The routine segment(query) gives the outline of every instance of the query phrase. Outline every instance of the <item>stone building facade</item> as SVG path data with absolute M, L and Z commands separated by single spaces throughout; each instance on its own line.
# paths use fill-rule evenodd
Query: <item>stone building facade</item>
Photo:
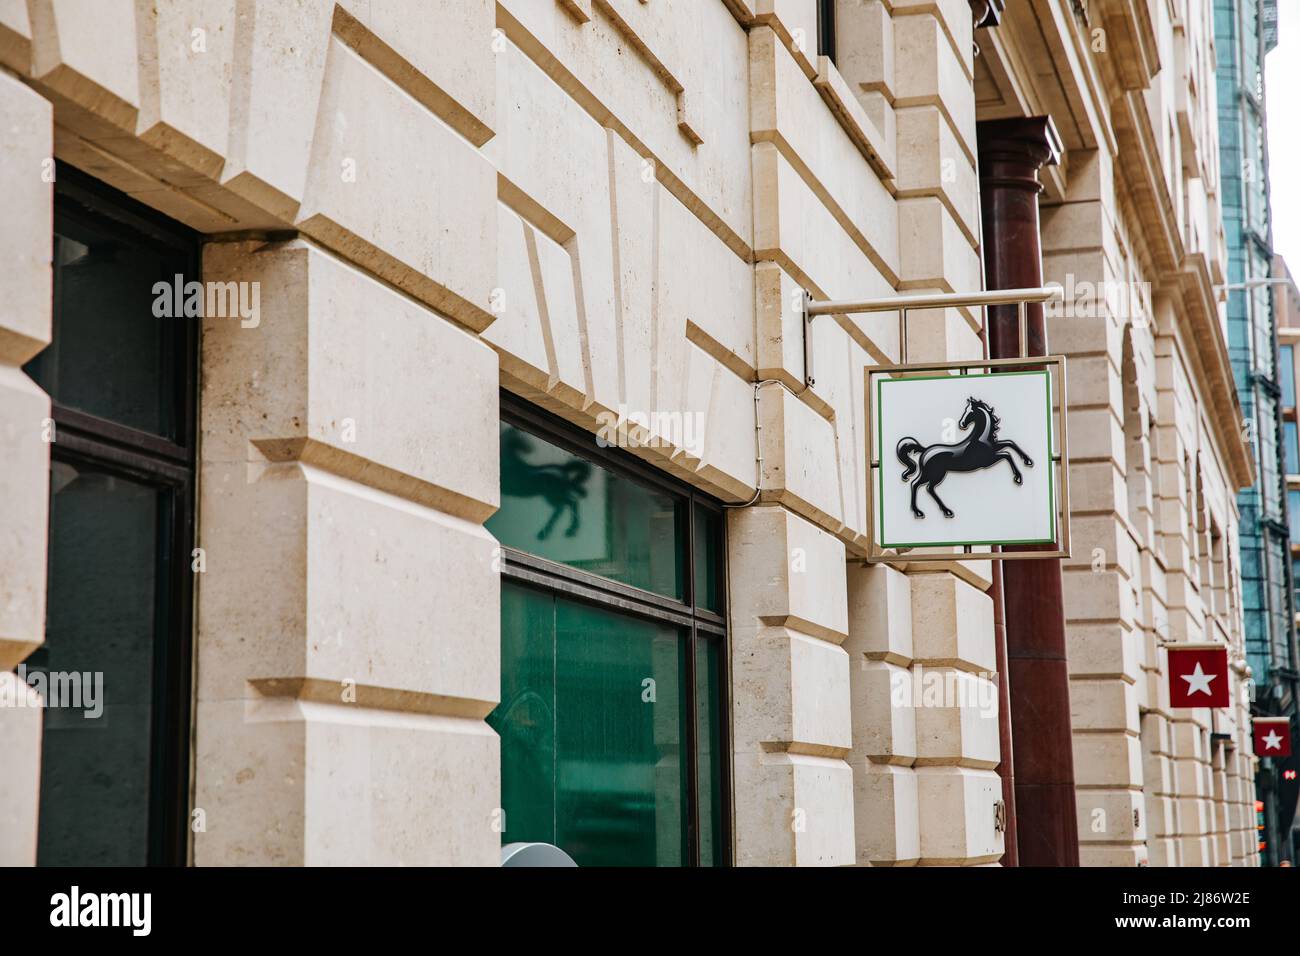
M 1079 844 L 1084 864 L 1253 864 L 1253 774 L 1244 685 L 1235 490 L 1251 481 L 1215 290 L 1223 275 L 1207 1 L 1088 4 L 1091 25 L 1064 2 L 1002 5 L 951 0 L 338 0 L 184 2 L 13 0 L 0 4 L 4 304 L 0 308 L 0 486 L 0 676 L 11 699 L 35 694 L 15 671 L 35 652 L 55 657 L 51 501 L 64 487 L 58 438 L 93 426 L 64 410 L 70 385 L 28 365 L 59 334 L 59 205 L 105 185 L 118 205 L 193 234 L 205 283 L 257 290 L 258 314 L 207 313 L 199 322 L 193 442 L 177 441 L 177 485 L 194 510 L 192 547 L 169 555 L 193 618 L 171 623 L 193 665 L 168 670 L 171 777 L 152 790 L 149 860 L 214 864 L 497 864 L 504 834 L 502 686 L 514 678 L 509 589 L 558 570 L 498 544 L 512 489 L 505 436 L 512 422 L 545 421 L 535 434 L 611 435 L 628 459 L 725 516 L 725 603 L 715 615 L 669 604 L 690 635 L 718 632 L 726 651 L 710 690 L 725 726 L 718 861 L 746 865 L 986 865 L 1003 859 L 1000 715 L 970 703 L 993 695 L 998 660 L 991 562 L 867 564 L 865 369 L 900 357 L 896 316 L 838 316 L 815 325 L 816 385 L 806 388 L 799 292 L 830 299 L 982 289 L 978 123 L 1010 116 L 1052 115 L 1064 147 L 1059 165 L 1043 169 L 1042 242 L 1045 277 L 1076 291 L 1048 325 L 1052 350 L 1069 354 L 1074 556 L 1064 567 Z M 60 737 L 37 708 L 0 707 L 0 856 L 8 863 L 41 859 L 53 789 L 41 785 Z M 1174 713 L 1164 689 L 1165 641 L 1220 641 L 1234 649 L 1234 707 Z M 906 347 L 911 360 L 976 360 L 985 353 L 978 310 L 913 314 Z M 1085 301 L 1082 282 L 1146 289 L 1129 310 Z M 969 691 L 960 701 L 898 699 L 928 673 Z M 665 762 L 674 754 L 657 711 L 652 741 Z M 698 785 L 705 756 L 674 765 Z M 706 839 L 694 830 L 683 842 L 699 862 Z M 688 441 L 676 422 L 701 423 Z

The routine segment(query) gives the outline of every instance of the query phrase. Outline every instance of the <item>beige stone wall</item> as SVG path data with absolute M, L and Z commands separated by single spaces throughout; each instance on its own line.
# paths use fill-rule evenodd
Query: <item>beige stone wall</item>
M 192 848 L 195 863 L 494 863 L 499 782 L 497 739 L 482 721 L 497 699 L 500 665 L 493 543 L 480 525 L 497 505 L 497 384 L 594 430 L 601 412 L 702 412 L 702 448 L 641 447 L 644 458 L 739 507 L 729 521 L 736 857 L 741 864 L 982 863 L 999 859 L 997 721 L 959 708 L 894 706 L 889 676 L 936 668 L 966 682 L 988 680 L 994 661 L 987 565 L 932 570 L 858 567 L 866 525 L 862 370 L 900 354 L 893 316 L 823 318 L 813 339 L 818 383 L 806 391 L 796 290 L 832 297 L 979 288 L 971 21 L 966 3 L 840 2 L 840 67 L 817 55 L 812 0 L 572 0 L 110 3 L 49 2 L 0 6 L 0 91 L 23 131 L 2 145 L 16 229 L 6 229 L 5 269 L 21 264 L 3 321 L 6 441 L 24 441 L 21 468 L 5 470 L 6 494 L 31 506 L 6 512 L 0 557 L 30 601 L 0 604 L 6 669 L 41 641 L 46 453 L 33 440 L 47 402 L 16 369 L 48 339 L 49 191 L 38 162 L 52 153 L 206 234 L 205 279 L 261 282 L 262 320 L 256 330 L 211 317 L 203 325 L 198 540 L 208 564 L 197 585 L 194 802 L 207 819 Z M 0 824 L 21 833 L 18 855 L 31 857 L 38 730 L 31 719 L 0 712 L 0 733 L 30 759 L 0 790 Z M 971 358 L 981 353 L 975 315 L 918 314 L 910 326 L 912 358 Z
M 995 669 L 988 565 L 865 567 L 864 367 L 899 358 L 895 316 L 820 318 L 814 333 L 815 386 L 805 390 L 797 291 L 833 298 L 980 287 L 975 122 L 991 84 L 1021 85 L 1016 111 L 1060 113 L 1064 101 L 1035 93 L 1032 55 L 1009 56 L 1025 23 L 982 32 L 977 63 L 966 2 L 839 0 L 837 64 L 817 55 L 813 0 L 329 0 L 130 3 L 51 1 L 0 5 L 0 99 L 17 132 L 3 138 L 6 300 L 0 323 L 0 432 L 8 451 L 1 541 L 0 670 L 12 669 L 42 640 L 48 402 L 17 369 L 49 339 L 49 190 L 40 165 L 51 153 L 205 233 L 204 278 L 261 282 L 262 320 L 255 330 L 213 317 L 203 323 L 198 542 L 208 559 L 196 593 L 195 805 L 207 819 L 192 848 L 195 863 L 495 863 L 499 747 L 485 723 L 499 690 L 498 578 L 485 520 L 497 506 L 497 384 L 594 431 L 601 413 L 700 412 L 704 443 L 688 450 L 629 426 L 646 460 L 737 506 L 728 521 L 735 857 L 740 864 L 984 864 L 1000 859 L 997 719 L 968 706 L 898 703 L 890 690 L 933 673 L 978 691 Z M 1106 60 L 1094 136 L 1069 131 L 1067 166 L 1050 172 L 1043 228 L 1047 276 L 1152 283 L 1138 322 L 1105 308 L 1090 320 L 1053 323 L 1052 344 L 1070 355 L 1075 553 L 1065 575 L 1084 862 L 1253 862 L 1252 767 L 1244 706 L 1226 729 L 1161 702 L 1164 640 L 1240 640 L 1234 564 L 1236 461 L 1221 407 L 1210 286 L 1223 260 L 1213 193 L 1213 108 L 1187 99 L 1183 63 L 1206 95 L 1204 21 L 1156 22 L 1163 79 L 1136 93 Z M 20 862 L 33 856 L 39 720 L 0 710 L 0 746 L 22 758 L 0 785 L 0 844 Z M 907 347 L 912 360 L 979 357 L 979 316 L 956 310 L 912 316 Z M 1147 179 L 1113 161 L 1116 141 L 1150 154 Z M 1170 224 L 1162 247 L 1152 219 Z
M 995 115 L 1017 96 L 1046 107 L 1066 96 L 1074 112 L 1052 108 L 1067 146 L 1061 167 L 1049 174 L 1042 219 L 1045 278 L 1066 287 L 1066 305 L 1048 320 L 1051 350 L 1069 355 L 1073 558 L 1065 563 L 1066 612 L 1081 860 L 1086 865 L 1257 865 L 1253 825 L 1253 772 L 1242 634 L 1235 493 L 1249 478 L 1215 284 L 1223 281 L 1226 259 L 1217 200 L 1218 161 L 1212 64 L 1211 4 L 1201 0 L 1152 5 L 1149 20 L 1109 16 L 1094 23 L 1043 20 L 1018 9 L 990 47 L 989 81 L 981 96 L 984 113 Z M 1226 711 L 1171 709 L 1168 701 L 1167 643 L 1218 642 L 1230 648 L 1233 707 Z M 1033 62 L 1043 56 L 1024 40 L 1031 27 L 1091 53 L 1088 80 L 1071 91 L 1057 91 L 999 66 L 1019 53 Z

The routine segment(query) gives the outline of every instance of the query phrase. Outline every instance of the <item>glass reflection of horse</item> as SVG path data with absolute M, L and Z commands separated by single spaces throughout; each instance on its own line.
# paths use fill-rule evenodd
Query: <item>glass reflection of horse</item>
M 540 540 L 548 539 L 562 514 L 568 512 L 570 519 L 564 533 L 566 537 L 575 537 L 580 527 L 579 501 L 587 496 L 586 485 L 592 474 L 592 464 L 575 457 L 561 464 L 534 465 L 524 460 L 524 455 L 533 449 L 533 443 L 525 434 L 512 427 L 502 431 L 501 441 L 502 463 L 501 467 L 502 495 L 524 498 L 539 496 L 552 508 L 550 516 L 536 536 Z
M 1014 441 L 998 439 L 997 432 L 1000 422 L 991 405 L 971 396 L 958 425 L 963 430 L 971 429 L 971 434 L 956 444 L 936 444 L 924 446 L 912 437 L 902 437 L 896 448 L 897 459 L 906 466 L 901 479 L 906 482 L 916 472 L 911 488 L 911 510 L 916 517 L 925 518 L 917 503 L 917 492 L 923 485 L 948 518 L 955 516 L 934 490 L 950 472 L 970 472 L 983 469 L 1005 460 L 1010 466 L 1015 484 L 1022 485 L 1023 477 L 1007 449 L 1014 451 L 1028 468 L 1034 463 Z M 920 451 L 919 461 L 911 456 Z

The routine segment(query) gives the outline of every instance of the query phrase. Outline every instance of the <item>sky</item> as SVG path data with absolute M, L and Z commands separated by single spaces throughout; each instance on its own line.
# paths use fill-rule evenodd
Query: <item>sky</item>
M 1300 274 L 1300 102 L 1300 21 L 1300 0 L 1279 0 L 1279 44 L 1265 59 L 1265 79 L 1268 114 L 1267 119 L 1271 199 L 1275 251 L 1285 256 L 1293 274 Z

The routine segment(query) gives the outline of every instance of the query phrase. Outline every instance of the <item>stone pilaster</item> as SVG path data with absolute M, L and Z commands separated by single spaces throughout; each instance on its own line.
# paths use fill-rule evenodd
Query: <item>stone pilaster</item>
M 480 525 L 498 505 L 497 355 L 467 332 L 360 271 L 299 240 L 283 244 L 211 244 L 204 250 L 206 280 L 259 283 L 262 316 L 254 328 L 222 317 L 204 319 L 198 543 L 207 563 L 197 589 L 197 712 L 194 859 L 197 864 L 497 864 L 499 843 L 499 741 L 484 721 L 499 697 L 499 584 L 494 564 L 495 542 Z
M 731 584 L 731 640 L 736 862 L 740 865 L 841 865 L 854 863 L 854 780 L 847 759 L 851 743 L 849 658 L 842 646 L 847 633 L 844 547 L 836 538 L 781 506 L 758 506 L 729 512 L 728 561 Z
M 48 344 L 51 333 L 51 281 L 53 150 L 52 108 L 48 102 L 0 67 L 0 116 L 4 117 L 0 146 L 0 203 L 6 223 L 0 235 L 0 391 L 0 521 L 0 701 L 0 747 L 5 769 L 0 775 L 0 866 L 35 863 L 42 717 L 37 696 L 12 670 L 43 642 L 45 628 L 49 462 L 51 430 L 49 397 L 22 372 L 22 366 Z

